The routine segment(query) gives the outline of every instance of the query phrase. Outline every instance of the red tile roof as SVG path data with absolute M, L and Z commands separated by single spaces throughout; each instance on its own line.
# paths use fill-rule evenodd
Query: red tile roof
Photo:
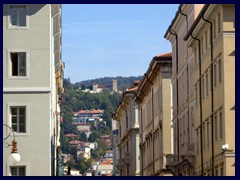
M 89 110 L 80 110 L 79 112 L 75 112 L 75 114 L 101 114 L 105 111 L 103 110 L 99 110 L 101 109 L 95 110 L 96 109 L 93 109 Z
M 64 137 L 79 137 L 79 135 L 73 134 L 68 134 L 64 135 Z
M 156 55 L 156 57 L 171 57 L 172 56 L 172 52 L 168 52 L 170 53 L 159 54 L 161 55 Z
M 132 92 L 137 90 L 138 88 L 139 87 L 134 87 L 129 89 L 128 88 L 128 92 Z
M 113 163 L 113 160 L 111 159 L 104 161 L 101 163 L 99 164 L 101 165 L 105 165 L 109 164 L 109 165 Z
M 73 145 L 83 144 L 81 143 L 83 142 L 76 140 L 72 140 L 74 141 L 69 141 L 68 144 Z

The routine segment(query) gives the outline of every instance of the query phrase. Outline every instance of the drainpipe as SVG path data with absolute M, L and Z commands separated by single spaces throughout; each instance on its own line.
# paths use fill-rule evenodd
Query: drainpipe
M 194 40 L 198 41 L 199 47 L 198 45 L 199 53 L 199 97 L 200 101 L 199 99 L 200 106 L 199 104 L 200 108 L 200 145 L 201 149 L 199 150 L 201 150 L 200 155 L 201 153 L 201 176 L 203 176 L 203 170 L 204 172 L 203 165 L 203 146 L 202 131 L 202 93 L 201 89 L 202 91 L 201 82 L 202 82 L 201 79 L 201 72 L 202 74 L 201 69 L 201 41 L 197 38 L 192 35 L 192 34 L 191 32 L 191 36 Z
M 202 16 L 202 19 L 206 22 L 210 24 L 210 29 L 211 29 L 210 33 L 210 37 L 211 41 L 210 40 L 211 48 L 211 124 L 212 124 L 211 128 L 212 144 L 212 176 L 214 176 L 214 123 L 213 119 L 214 107 L 214 101 L 213 84 L 213 41 L 212 30 L 213 30 L 212 26 L 212 22 L 204 18 L 204 13 Z
M 155 163 L 154 159 L 155 161 L 154 150 L 154 132 L 153 134 L 154 130 L 154 106 L 153 99 L 154 101 L 153 96 L 153 83 L 148 77 L 146 73 L 143 75 L 147 78 L 147 82 L 148 80 L 152 86 L 152 93 L 151 91 L 152 95 L 152 146 L 153 144 L 152 149 L 152 151 L 153 165 L 152 169 L 153 167 L 152 171 L 153 169 L 153 175 L 154 177 L 155 169 Z
M 176 108 L 177 114 L 177 120 L 176 118 L 177 122 L 176 121 L 177 125 L 177 159 L 179 163 L 179 151 L 180 153 L 179 148 L 180 148 L 179 141 L 179 129 L 178 114 L 178 107 L 179 109 L 178 104 L 178 35 L 176 33 L 172 32 L 171 28 L 169 32 L 169 33 L 175 36 L 176 40 L 176 86 L 177 94 L 176 92 L 177 106 L 177 110 Z M 177 168 L 177 176 L 179 172 L 179 168 Z M 176 176 L 176 171 L 175 174 Z

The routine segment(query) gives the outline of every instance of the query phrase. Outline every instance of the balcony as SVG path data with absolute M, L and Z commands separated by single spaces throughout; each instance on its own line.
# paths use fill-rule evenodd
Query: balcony
M 167 154 L 166 157 L 166 167 L 173 167 L 177 162 L 177 155 L 173 154 Z
M 124 163 L 129 164 L 130 162 L 130 153 L 129 152 L 125 152 L 124 155 Z
M 119 170 L 123 169 L 124 164 L 124 160 L 122 159 L 117 159 L 116 165 Z

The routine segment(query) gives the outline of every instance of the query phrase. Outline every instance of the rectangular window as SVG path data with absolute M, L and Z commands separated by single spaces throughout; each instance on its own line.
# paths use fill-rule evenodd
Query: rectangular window
M 214 18 L 213 25 L 213 31 L 214 39 L 216 39 L 216 20 Z
M 208 45 L 208 32 L 206 30 L 205 35 L 205 48 L 207 51 Z
M 206 96 L 208 96 L 208 72 L 206 72 L 205 83 L 206 81 Z
M 26 53 L 10 53 L 11 63 L 11 76 L 26 76 Z
M 195 91 L 196 103 L 196 108 L 198 105 L 198 93 L 197 84 L 195 87 Z
M 198 129 L 196 130 L 197 138 L 197 154 L 199 154 L 199 140 Z
M 202 41 L 201 46 L 201 53 L 203 56 L 203 48 L 204 50 L 203 45 L 203 37 L 201 37 L 201 43 Z
M 214 64 L 214 87 L 216 87 L 217 83 L 217 71 L 216 64 Z
M 220 134 L 219 135 L 221 140 L 223 137 L 223 125 L 222 112 L 220 112 L 219 115 L 219 127 L 220 125 L 219 129 L 220 127 L 219 131 L 220 129 Z
M 210 123 L 208 121 L 207 126 L 207 147 L 211 146 L 210 145 L 210 135 L 209 137 L 210 133 L 209 134 L 210 131 L 210 127 L 209 129 Z
M 218 33 L 222 32 L 221 31 L 221 20 L 220 13 L 218 13 Z
M 10 169 L 11 176 L 26 176 L 26 167 L 24 166 L 11 166 Z
M 216 167 L 215 170 L 215 176 L 218 176 L 218 167 Z
M 199 54 L 198 50 L 199 52 L 198 46 L 198 44 L 195 49 L 195 65 L 199 64 L 198 63 L 198 59 L 199 55 L 198 52 Z
M 17 26 L 22 27 L 26 26 L 26 6 L 10 6 L 10 22 L 11 26 Z
M 223 166 L 221 166 L 220 171 L 221 175 L 220 173 L 220 176 L 224 176 L 224 170 Z
M 11 125 L 15 132 L 20 133 L 26 133 L 26 107 L 10 107 L 11 117 Z
M 205 151 L 205 125 L 203 125 L 203 133 L 202 131 L 203 137 L 202 136 L 203 139 L 203 148 Z
M 222 80 L 222 70 L 221 59 L 219 59 L 218 63 L 219 77 L 218 81 L 219 79 L 219 84 Z
M 204 101 L 205 96 L 204 87 L 204 75 L 202 78 L 202 98 Z
M 217 119 L 217 115 L 215 115 L 215 125 L 214 123 L 215 129 L 215 141 L 219 140 L 218 139 L 218 126 Z

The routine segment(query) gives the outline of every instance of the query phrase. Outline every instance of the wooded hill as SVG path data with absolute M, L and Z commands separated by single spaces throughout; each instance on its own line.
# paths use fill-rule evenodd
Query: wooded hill
M 92 89 L 91 88 L 93 83 L 101 85 L 106 86 L 112 85 L 112 80 L 117 80 L 117 82 L 118 90 L 123 91 L 124 91 L 128 88 L 129 88 L 131 84 L 132 84 L 134 80 L 141 80 L 142 76 L 136 76 L 124 77 L 120 76 L 116 77 L 107 77 L 94 79 L 78 82 L 74 84 L 79 87 L 85 86 L 84 87 Z

